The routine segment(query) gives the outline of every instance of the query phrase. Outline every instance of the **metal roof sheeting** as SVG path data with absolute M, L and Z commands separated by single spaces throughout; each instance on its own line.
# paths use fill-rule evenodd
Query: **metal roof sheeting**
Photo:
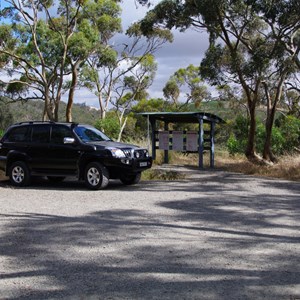
M 209 123 L 213 122 L 218 123 L 225 123 L 225 121 L 219 117 L 211 113 L 201 112 L 145 112 L 143 113 L 139 113 L 139 114 L 154 120 L 158 120 L 170 123 L 199 123 L 199 120 L 203 119 L 203 121 Z

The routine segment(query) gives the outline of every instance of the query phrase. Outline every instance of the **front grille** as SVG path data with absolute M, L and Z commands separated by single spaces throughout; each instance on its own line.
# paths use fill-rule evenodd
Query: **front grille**
M 123 149 L 123 151 L 125 154 L 127 158 L 132 158 L 133 157 L 132 153 L 132 149 Z
M 129 149 L 122 149 L 125 154 L 127 158 L 134 158 L 141 159 L 145 158 L 149 156 L 148 153 L 149 152 L 145 149 L 135 149 L 137 150 Z

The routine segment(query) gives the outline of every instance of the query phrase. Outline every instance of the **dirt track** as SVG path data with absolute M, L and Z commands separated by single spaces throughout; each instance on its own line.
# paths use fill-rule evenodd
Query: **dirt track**
M 13 189 L 4 181 L 0 181 L 0 299 L 271 299 L 300 299 L 300 183 L 265 179 L 215 171 L 192 172 L 186 180 L 167 182 L 141 182 L 138 186 L 126 187 L 115 181 L 105 191 L 87 191 L 82 183 L 68 182 L 56 185 L 43 181 L 25 189 Z

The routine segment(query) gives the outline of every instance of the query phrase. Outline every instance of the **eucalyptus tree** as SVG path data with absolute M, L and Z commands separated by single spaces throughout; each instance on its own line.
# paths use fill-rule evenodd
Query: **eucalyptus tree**
M 100 108 L 100 118 L 105 119 L 108 109 L 113 105 L 118 111 L 120 116 L 124 116 L 124 113 L 131 107 L 133 102 L 137 100 L 137 95 L 140 100 L 141 96 L 152 81 L 155 73 L 156 64 L 153 57 L 154 53 L 165 43 L 172 40 L 172 35 L 169 30 L 165 30 L 159 29 L 155 30 L 145 37 L 142 35 L 139 24 L 133 24 L 126 30 L 126 38 L 123 43 L 112 45 L 107 45 L 100 48 L 94 55 L 90 56 L 81 75 L 81 83 L 97 96 Z M 133 95 L 124 97 L 124 92 L 130 88 Z M 146 77 L 148 78 L 146 85 Z M 122 109 L 126 107 L 125 111 Z
M 225 85 L 240 86 L 238 98 L 246 98 L 250 122 L 247 147 L 245 153 L 248 158 L 254 160 L 260 159 L 256 153 L 255 143 L 256 121 L 256 107 L 262 101 L 261 96 L 264 87 L 266 92 L 271 85 L 277 87 L 277 94 L 272 111 L 276 111 L 276 106 L 281 96 L 282 84 L 293 70 L 285 66 L 289 63 L 293 65 L 297 62 L 295 55 L 298 51 L 292 53 L 275 37 L 282 33 L 281 28 L 291 26 L 298 26 L 299 16 L 298 9 L 295 15 L 294 23 L 287 22 L 287 16 L 291 11 L 290 7 L 296 8 L 300 5 L 295 1 L 275 0 L 277 1 L 251 0 L 244 1 L 240 0 L 184 0 L 163 0 L 149 12 L 141 22 L 142 31 L 147 34 L 158 27 L 169 28 L 177 28 L 183 31 L 191 27 L 199 31 L 206 30 L 209 34 L 209 47 L 201 63 L 200 74 L 212 84 L 219 86 Z M 272 18 L 267 14 L 277 5 L 277 12 L 281 12 L 281 18 Z M 291 37 L 293 30 L 286 30 L 283 40 Z M 265 158 L 274 159 L 269 151 L 264 151 Z M 272 114 L 268 114 L 270 120 L 268 129 L 273 127 Z M 279 61 L 280 54 L 285 56 Z M 286 23 L 282 22 L 285 17 Z
M 288 114 L 292 115 L 300 119 L 300 78 L 294 76 L 294 80 L 291 82 L 286 83 L 286 87 L 284 92 L 285 94 L 285 104 L 287 108 L 288 112 Z
M 211 96 L 207 88 L 202 80 L 199 75 L 200 68 L 190 64 L 187 68 L 181 68 L 176 71 L 170 78 L 163 89 L 164 96 L 170 101 L 171 101 L 176 108 L 180 110 L 186 108 L 187 104 L 193 103 L 195 107 L 200 107 L 202 100 L 210 100 Z M 181 94 L 184 94 L 183 101 L 179 99 Z
M 77 82 L 78 69 L 85 59 L 99 48 L 102 44 L 107 32 L 118 31 L 120 26 L 120 21 L 119 17 L 120 11 L 117 0 L 101 0 L 97 1 L 83 0 L 58 1 L 28 0 L 24 1 L 18 0 L 5 0 L 8 6 L 1 11 L 1 15 L 9 17 L 9 22 L 1 25 L 0 60 L 5 63 L 5 69 L 11 77 L 7 85 L 15 97 L 16 86 L 19 95 L 15 100 L 38 99 L 43 99 L 45 103 L 43 119 L 58 120 L 59 105 L 65 88 L 66 76 L 71 75 L 72 80 L 69 86 L 69 95 L 66 116 L 67 120 L 71 120 L 71 110 L 75 89 Z M 116 11 L 111 18 L 112 6 Z
M 72 121 L 71 110 L 74 100 L 75 89 L 78 84 L 79 70 L 90 57 L 101 55 L 99 56 L 105 55 L 105 49 L 109 48 L 109 40 L 117 33 L 121 32 L 121 21 L 120 16 L 121 10 L 117 1 L 106 0 L 97 2 L 91 1 L 87 2 L 83 8 L 78 21 L 78 26 L 70 40 L 70 43 L 67 54 L 68 54 L 69 66 L 71 73 L 71 80 L 67 86 L 69 90 L 68 102 L 66 112 L 66 119 L 68 122 Z
M 33 1 L 7 0 L 6 2 L 9 6 L 5 8 L 2 12 L 10 17 L 11 24 L 2 26 L 10 29 L 10 35 L 1 43 L 0 53 L 8 56 L 10 63 L 6 65 L 9 74 L 16 77 L 8 82 L 10 87 L 19 84 L 24 85 L 24 91 L 30 92 L 30 96 L 20 93 L 18 99 L 35 99 L 42 98 L 45 102 L 45 106 L 43 119 L 57 120 L 58 116 L 58 109 L 62 91 L 65 64 L 66 60 L 66 52 L 68 40 L 72 34 L 78 9 L 71 14 L 71 9 L 63 9 L 63 2 L 60 3 L 59 9 L 68 13 L 61 19 L 56 15 L 55 19 L 51 16 L 49 11 L 54 2 L 50 1 Z M 7 47 L 14 41 L 14 47 Z
M 123 76 L 119 77 L 116 83 L 117 85 L 114 93 L 111 99 L 111 103 L 115 109 L 119 122 L 120 129 L 118 137 L 118 141 L 120 141 L 123 132 L 126 125 L 129 113 L 134 105 L 138 102 L 148 97 L 147 90 L 152 83 L 156 73 L 157 69 L 157 64 L 153 55 L 151 54 L 146 54 L 142 58 L 138 57 L 131 60 L 133 65 L 138 61 L 140 62 L 136 67 L 132 68 Z
M 279 103 L 284 97 L 284 88 L 288 86 L 296 86 L 292 83 L 297 83 L 300 69 L 300 59 L 299 55 L 300 49 L 300 5 L 299 1 L 294 1 L 275 0 L 270 3 L 267 1 L 252 1 L 255 8 L 268 26 L 268 31 L 266 37 L 268 50 L 263 52 L 265 56 L 270 58 L 270 60 L 273 64 L 268 75 L 263 82 L 267 107 L 266 130 L 266 136 L 263 153 L 264 158 L 272 161 L 276 161 L 271 148 L 272 129 L 275 117 L 276 109 Z

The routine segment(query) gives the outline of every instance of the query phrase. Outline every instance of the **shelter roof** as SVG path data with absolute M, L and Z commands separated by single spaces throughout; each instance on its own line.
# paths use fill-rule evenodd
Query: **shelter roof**
M 225 123 L 225 121 L 219 117 L 211 113 L 203 112 L 144 112 L 146 113 L 141 113 L 139 114 L 148 117 L 148 115 L 150 120 L 158 120 L 170 123 L 199 123 L 200 118 L 201 120 L 202 118 L 204 122 L 209 123 L 215 122 L 216 123 Z

